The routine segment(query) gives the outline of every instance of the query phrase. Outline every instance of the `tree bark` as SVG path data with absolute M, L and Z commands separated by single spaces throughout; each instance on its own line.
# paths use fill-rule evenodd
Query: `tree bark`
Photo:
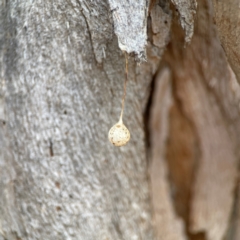
M 224 240 L 239 240 L 239 226 L 240 218 L 239 183 L 238 179 L 240 119 L 239 114 L 240 88 L 237 81 L 237 63 L 226 48 L 222 49 L 220 41 L 224 44 L 227 21 L 222 25 L 218 17 L 221 12 L 220 3 L 214 2 L 214 10 L 211 0 L 198 1 L 192 0 L 178 1 L 152 0 L 98 1 L 78 0 L 34 1 L 0 0 L 0 79 L 1 83 L 0 102 L 0 193 L 0 240 L 40 239 L 127 240 Z M 129 77 L 123 122 L 131 132 L 131 141 L 125 146 L 118 149 L 109 143 L 107 137 L 109 128 L 118 121 L 123 90 L 125 58 L 122 51 L 127 51 L 129 60 Z M 236 48 L 240 46 L 240 42 L 236 39 Z M 223 9 L 232 9 L 230 4 Z M 230 68 L 224 50 L 228 56 Z M 215 27 L 213 17 L 217 22 Z
M 168 75 L 172 85 L 172 104 L 167 112 L 160 111 L 165 101 L 154 99 L 152 116 L 153 122 L 149 125 L 152 138 L 152 162 L 153 168 L 150 172 L 153 187 L 152 196 L 154 209 L 171 209 L 162 201 L 158 200 L 154 189 L 158 189 L 158 195 L 162 195 L 172 197 L 172 204 L 177 214 L 176 219 L 180 216 L 184 221 L 186 233 L 185 239 L 217 240 L 228 239 L 238 239 L 237 234 L 239 226 L 239 216 L 236 212 L 238 208 L 238 193 L 234 193 L 238 183 L 239 145 L 239 86 L 234 75 L 227 62 L 216 33 L 216 29 L 212 20 L 213 10 L 210 1 L 200 1 L 198 7 L 197 19 L 194 35 L 190 45 L 183 49 L 180 43 L 184 40 L 177 18 L 173 18 L 171 33 L 172 39 L 164 55 L 159 71 L 163 73 L 168 69 Z M 159 188 L 155 184 L 163 178 L 168 182 L 168 190 Z M 163 221 L 167 219 L 163 213 L 155 211 L 156 219 L 160 217 Z M 159 94 L 163 96 L 161 88 L 156 87 L 156 97 Z M 156 167 L 163 164 L 167 165 L 164 171 Z M 156 82 L 165 82 L 164 77 L 160 77 Z M 173 221 L 169 221 L 168 228 L 173 225 Z M 171 239 L 180 239 L 180 234 L 176 237 Z M 168 121 L 168 127 L 162 125 Z M 156 177 L 156 170 L 160 176 Z M 164 135 L 165 141 L 161 140 Z M 160 161 L 164 163 L 155 163 Z
M 238 81 L 240 81 L 240 61 L 239 54 L 240 48 L 239 50 L 240 45 L 239 44 L 240 38 L 239 19 L 239 15 L 237 10 L 235 10 L 239 8 L 239 2 L 236 0 L 231 0 L 227 2 L 223 1 L 219 1 L 213 0 L 214 6 L 214 18 L 218 29 L 218 33 L 220 40 L 229 62 L 231 66 L 237 77 Z
M 2 2 L 1 25 L 4 33 L 1 39 L 1 76 L 2 90 L 1 95 L 3 112 L 1 134 L 1 221 L 1 239 L 149 239 L 153 239 L 153 230 L 151 224 L 145 143 L 143 125 L 143 113 L 148 94 L 148 89 L 153 72 L 151 64 L 144 64 L 138 68 L 134 61 L 130 62 L 130 74 L 124 119 L 132 134 L 131 144 L 123 148 L 116 148 L 108 143 L 107 135 L 110 128 L 118 120 L 124 79 L 124 57 L 118 49 L 117 39 L 113 34 L 113 24 L 110 16 L 111 12 L 107 1 L 63 1 L 14 1 Z

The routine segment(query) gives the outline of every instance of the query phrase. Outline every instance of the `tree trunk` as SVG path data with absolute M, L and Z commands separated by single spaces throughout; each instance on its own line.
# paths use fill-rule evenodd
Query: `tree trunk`
M 238 175 L 240 120 L 239 113 L 240 91 L 237 65 L 230 51 L 221 48 L 221 40 L 224 47 L 226 26 L 222 27 L 219 17 L 222 9 L 219 3 L 208 0 L 199 1 L 191 0 L 178 1 L 156 0 L 102 1 L 76 0 L 34 1 L 0 0 L 0 67 L 1 71 L 0 114 L 1 125 L 0 130 L 0 240 L 50 239 L 113 240 L 240 240 L 240 208 Z M 109 143 L 107 137 L 110 127 L 117 122 L 121 111 L 121 99 L 123 90 L 125 59 L 122 51 L 127 51 L 129 77 L 123 122 L 131 132 L 131 140 L 126 146 L 118 148 Z M 226 59 L 224 50 L 237 77 L 238 82 Z M 223 9 L 233 9 L 232 4 Z M 238 38 L 234 47 L 240 46 Z M 212 22 L 215 15 L 216 26 Z

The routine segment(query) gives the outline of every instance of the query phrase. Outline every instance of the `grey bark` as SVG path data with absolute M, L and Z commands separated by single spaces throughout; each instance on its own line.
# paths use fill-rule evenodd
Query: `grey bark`
M 149 188 L 147 178 L 147 166 L 143 125 L 143 114 L 148 94 L 148 88 L 154 71 L 149 63 L 139 66 L 130 61 L 130 79 L 128 87 L 124 120 L 131 132 L 132 140 L 125 148 L 116 148 L 108 143 L 107 135 L 110 127 L 118 121 L 124 76 L 124 58 L 119 49 L 116 37 L 113 33 L 113 25 L 110 8 L 107 1 L 6 1 L 2 0 L 1 5 L 1 109 L 1 125 L 0 191 L 0 239 L 59 239 L 107 240 L 114 239 L 154 239 L 149 200 Z
M 0 240 L 44 239 L 123 240 L 177 240 L 181 239 L 196 240 L 238 240 L 239 232 L 237 227 L 240 217 L 238 172 L 239 146 L 239 110 L 240 88 L 221 48 L 213 21 L 213 8 L 210 0 L 199 1 L 191 0 L 177 1 L 157 0 L 91 1 L 87 0 L 49 1 L 0 0 L 0 218 Z M 109 128 L 119 120 L 123 88 L 125 59 L 122 50 L 129 54 L 129 78 L 124 117 L 124 122 L 131 132 L 131 140 L 125 147 L 116 148 L 109 143 L 107 137 Z M 221 25 L 222 12 L 230 13 L 232 8 L 215 1 L 215 18 L 219 35 L 231 65 L 238 79 L 237 61 L 230 50 L 239 49 L 240 42 L 225 20 Z M 144 116 L 150 93 L 150 85 L 155 78 L 152 106 L 145 120 Z M 233 36 L 229 44 L 224 36 L 227 28 Z M 146 120 L 149 125 L 147 133 L 144 124 Z M 198 16 L 194 29 L 195 12 Z M 135 62 L 135 58 L 142 61 L 140 65 Z M 233 13 L 233 23 L 237 15 Z M 171 40 L 164 54 L 164 49 Z M 185 42 L 190 43 L 184 48 Z
M 137 54 L 138 58 L 142 59 L 146 58 L 145 50 L 147 43 L 147 33 L 146 35 L 147 27 L 148 1 L 149 0 L 129 1 L 125 0 L 121 1 L 109 0 L 110 7 L 113 14 L 114 26 L 114 30 L 118 38 L 118 44 L 120 49 L 129 53 L 133 52 Z

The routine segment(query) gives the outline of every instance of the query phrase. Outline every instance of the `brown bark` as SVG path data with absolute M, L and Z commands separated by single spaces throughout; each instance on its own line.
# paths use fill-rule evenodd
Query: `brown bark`
M 215 22 L 217 27 L 220 40 L 225 52 L 231 66 L 236 75 L 239 83 L 240 81 L 240 56 L 239 58 L 240 46 L 239 44 L 240 40 L 240 30 L 239 26 L 240 22 L 239 17 L 239 11 L 236 9 L 239 9 L 239 0 L 220 1 L 214 0 L 214 16 Z
M 151 126 L 154 130 L 151 135 L 152 149 L 152 158 L 150 170 L 150 178 L 152 190 L 152 197 L 153 211 L 154 221 L 158 239 L 173 240 L 175 239 L 184 240 L 186 239 L 183 226 L 182 220 L 178 217 L 177 217 L 172 203 L 170 187 L 168 183 L 168 174 L 165 157 L 166 145 L 166 141 L 168 136 L 169 128 L 168 118 L 169 114 L 169 110 L 172 103 L 171 84 L 171 80 L 170 73 L 168 69 L 164 69 L 156 78 L 156 92 L 153 103 L 152 114 Z
M 152 140 L 153 164 L 156 159 L 167 163 L 167 170 L 169 178 L 169 189 L 171 189 L 172 203 L 178 215 L 184 219 L 185 226 L 189 239 L 223 240 L 227 236 L 234 207 L 234 191 L 236 187 L 238 174 L 239 144 L 239 125 L 240 121 L 239 110 L 239 87 L 234 76 L 229 67 L 217 36 L 216 30 L 212 19 L 213 13 L 211 3 L 207 1 L 200 1 L 198 7 L 195 30 L 191 44 L 183 49 L 183 34 L 175 17 L 171 31 L 173 37 L 162 60 L 162 68 L 169 67 L 172 78 L 172 90 L 173 102 L 169 114 L 169 129 L 167 135 L 164 128 L 157 131 L 156 125 L 150 124 L 151 133 L 154 137 Z M 152 118 L 156 122 L 162 122 L 165 113 L 156 111 L 161 108 L 163 104 L 160 100 L 154 103 Z M 159 151 L 156 156 L 154 149 L 162 149 L 162 135 L 167 139 L 163 151 Z M 231 239 L 237 239 L 237 233 L 233 233 Z M 154 202 L 155 208 L 162 204 Z M 152 199 L 155 194 L 153 187 Z M 155 95 L 159 94 L 157 87 Z

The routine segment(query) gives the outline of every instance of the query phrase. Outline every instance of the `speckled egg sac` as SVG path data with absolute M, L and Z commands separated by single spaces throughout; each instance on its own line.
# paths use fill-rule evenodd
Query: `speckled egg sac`
M 108 137 L 110 142 L 114 145 L 117 146 L 124 146 L 130 139 L 130 133 L 126 126 L 124 124 L 120 124 L 118 123 L 114 125 L 109 131 Z

